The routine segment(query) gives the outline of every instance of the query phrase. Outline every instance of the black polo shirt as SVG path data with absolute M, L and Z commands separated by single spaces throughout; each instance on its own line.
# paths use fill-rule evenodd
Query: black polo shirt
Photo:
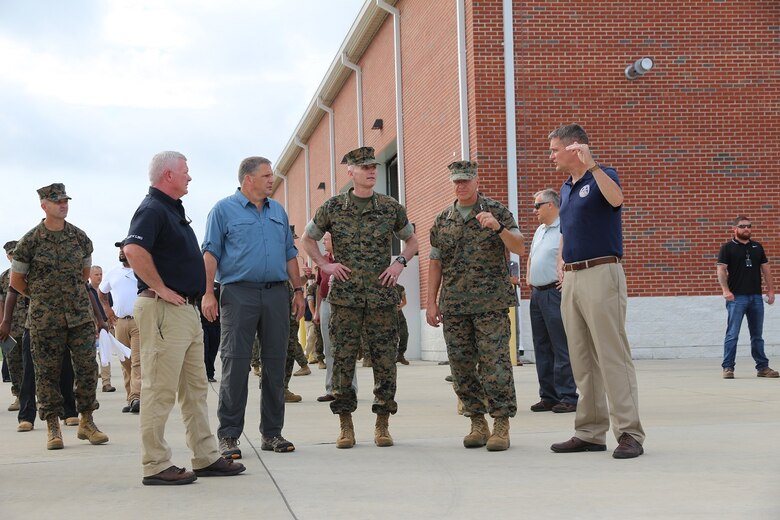
M 133 216 L 125 243 L 139 245 L 150 253 L 160 277 L 167 287 L 186 297 L 201 297 L 205 292 L 205 265 L 196 236 L 186 216 L 181 200 L 175 200 L 156 188 L 151 187 L 147 196 L 141 203 Z M 149 287 L 137 274 L 139 292 Z
M 717 263 L 726 265 L 728 276 L 728 282 L 729 290 L 734 294 L 749 295 L 762 294 L 760 265 L 769 262 L 760 243 L 751 240 L 745 245 L 734 238 L 721 247 Z

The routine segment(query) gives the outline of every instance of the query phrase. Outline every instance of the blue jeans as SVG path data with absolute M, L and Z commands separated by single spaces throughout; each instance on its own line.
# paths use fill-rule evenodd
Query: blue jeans
M 540 290 L 533 288 L 529 305 L 531 326 L 536 362 L 536 367 L 539 384 L 539 393 L 541 400 L 554 404 L 560 402 L 571 404 L 577 404 L 578 400 L 577 390 L 571 367 L 567 340 L 562 319 L 560 307 L 561 303 L 561 292 L 555 288 Z
M 751 354 L 756 363 L 756 369 L 760 370 L 768 366 L 768 361 L 764 351 L 764 342 L 762 335 L 764 316 L 764 303 L 761 294 L 743 294 L 735 296 L 734 301 L 726 301 L 726 308 L 728 313 L 727 328 L 724 343 L 724 358 L 722 368 L 734 368 L 739 334 L 743 317 L 746 316 L 751 340 Z

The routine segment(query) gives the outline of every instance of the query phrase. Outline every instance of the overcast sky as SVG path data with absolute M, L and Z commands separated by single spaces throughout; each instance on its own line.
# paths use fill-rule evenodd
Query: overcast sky
M 62 181 L 72 199 L 67 220 L 87 232 L 95 247 L 93 262 L 109 269 L 118 263 L 115 242 L 125 236 L 132 213 L 148 191 L 148 162 L 157 151 L 176 150 L 187 155 L 192 181 L 183 202 L 200 240 L 207 213 L 217 200 L 232 193 L 238 185 L 237 171 L 240 160 L 251 155 L 263 155 L 275 162 L 293 132 L 359 12 L 365 0 L 67 0 L 0 0 L 0 180 L 2 184 L 0 243 L 19 238 L 43 218 L 36 188 Z M 2 255 L 0 270 L 8 268 L 6 257 Z

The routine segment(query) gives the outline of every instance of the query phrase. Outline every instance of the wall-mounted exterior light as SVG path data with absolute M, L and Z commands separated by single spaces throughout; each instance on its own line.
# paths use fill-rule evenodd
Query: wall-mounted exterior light
M 318 186 L 317 187 L 318 190 L 323 190 L 323 192 L 326 188 L 326 186 L 325 182 L 320 182 Z
M 383 128 L 383 119 L 376 119 L 372 127 L 373 130 L 382 130 Z
M 624 72 L 627 79 L 632 80 L 636 79 L 643 75 L 654 67 L 654 62 L 652 58 L 648 57 L 643 57 L 630 64 L 626 67 Z

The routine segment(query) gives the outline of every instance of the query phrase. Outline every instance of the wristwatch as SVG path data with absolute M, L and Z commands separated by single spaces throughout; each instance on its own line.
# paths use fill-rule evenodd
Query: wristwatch
M 597 162 L 595 165 L 587 170 L 588 171 L 593 174 L 594 172 L 595 174 L 595 170 L 600 169 L 600 166 Z
M 400 255 L 396 258 L 397 263 L 398 262 L 401 263 L 402 266 L 406 267 L 407 265 L 407 260 L 404 256 Z
M 300 292 L 302 294 L 304 293 L 304 289 L 301 287 L 295 287 L 294 290 L 294 292 Z
M 504 224 L 499 222 L 500 226 L 499 226 L 498 230 L 495 231 L 497 235 L 502 233 L 504 229 L 506 229 L 505 225 Z

